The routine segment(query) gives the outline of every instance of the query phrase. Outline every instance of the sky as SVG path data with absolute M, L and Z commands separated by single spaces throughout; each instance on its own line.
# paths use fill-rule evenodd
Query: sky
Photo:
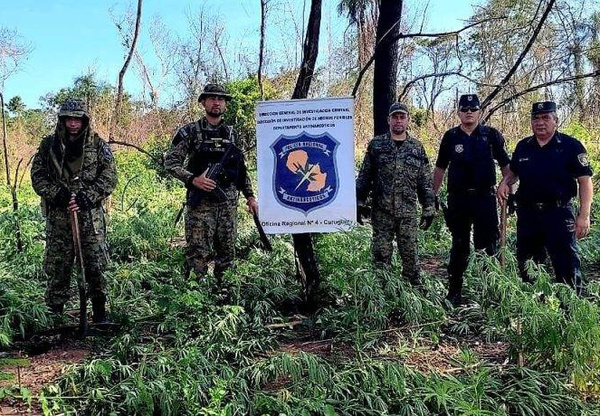
M 125 51 L 112 17 L 124 15 L 128 8 L 133 9 L 137 2 L 130 0 L 26 0 L 13 1 L 3 0 L 0 15 L 0 28 L 18 31 L 21 41 L 30 45 L 31 52 L 19 71 L 8 78 L 3 91 L 6 101 L 19 94 L 28 108 L 40 107 L 39 97 L 72 85 L 75 78 L 93 71 L 97 79 L 115 85 L 125 57 Z M 147 27 L 158 15 L 172 31 L 180 36 L 186 36 L 188 24 L 186 15 L 203 7 L 216 23 L 223 23 L 227 30 L 231 44 L 243 53 L 248 50 L 254 60 L 258 50 L 258 32 L 260 21 L 260 0 L 144 0 L 142 30 L 139 46 L 143 55 L 148 54 L 148 40 Z M 460 28 L 465 20 L 472 14 L 472 0 L 431 0 L 427 2 L 420 0 L 406 0 L 406 7 L 413 12 L 413 20 L 420 20 L 425 14 L 426 30 L 438 32 Z M 288 2 L 289 7 L 276 10 L 280 15 L 270 17 L 282 23 L 273 26 L 267 36 L 267 48 L 274 50 L 292 42 L 287 36 L 294 33 L 288 20 L 293 13 L 296 19 L 301 20 L 303 0 L 271 0 L 281 2 Z M 337 16 L 336 8 L 338 0 L 323 0 L 323 24 L 332 37 L 341 36 L 347 25 L 345 18 Z M 135 95 L 141 93 L 141 83 L 134 67 L 130 66 L 124 82 L 125 89 Z M 295 8 L 294 12 L 285 12 L 290 8 Z M 152 57 L 148 56 L 148 60 L 152 64 Z M 307 9 L 311 1 L 306 1 Z

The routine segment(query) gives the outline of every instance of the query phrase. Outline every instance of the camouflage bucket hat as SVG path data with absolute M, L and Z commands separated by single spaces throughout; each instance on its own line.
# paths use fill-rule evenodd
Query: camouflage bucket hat
M 227 101 L 232 100 L 232 95 L 228 94 L 226 90 L 222 85 L 218 84 L 208 83 L 204 88 L 199 97 L 199 101 L 210 96 L 218 96 L 222 97 Z
M 84 101 L 80 99 L 67 99 L 61 106 L 58 113 L 59 118 L 60 117 L 90 118 L 89 117 L 87 106 Z

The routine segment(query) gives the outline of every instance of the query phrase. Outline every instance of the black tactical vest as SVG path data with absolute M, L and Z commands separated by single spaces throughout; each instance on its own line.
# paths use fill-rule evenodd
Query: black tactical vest
M 229 146 L 233 146 L 226 159 L 222 161 L 223 165 L 220 173 L 217 178 L 213 178 L 221 188 L 225 188 L 238 182 L 240 171 L 239 167 L 242 155 L 240 150 L 235 146 L 232 128 L 224 124 L 220 125 L 218 129 L 211 129 L 206 126 L 202 126 L 197 121 L 194 126 L 195 131 L 192 137 L 191 149 L 192 151 L 188 160 L 187 169 L 196 176 L 205 172 L 210 166 L 221 162 Z

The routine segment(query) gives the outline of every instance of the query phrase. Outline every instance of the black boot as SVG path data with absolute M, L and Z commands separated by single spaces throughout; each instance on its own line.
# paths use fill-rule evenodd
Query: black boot
M 463 303 L 462 296 L 462 286 L 463 280 L 461 275 L 461 277 L 449 275 L 449 289 L 446 298 L 455 308 Z
M 104 297 L 100 298 L 92 298 L 92 313 L 93 311 L 92 320 L 93 323 L 108 323 L 109 321 L 106 315 L 106 309 L 105 305 L 106 301 Z
M 49 305 L 48 307 L 51 313 L 55 315 L 62 315 L 64 311 L 64 304 L 52 304 L 54 305 Z

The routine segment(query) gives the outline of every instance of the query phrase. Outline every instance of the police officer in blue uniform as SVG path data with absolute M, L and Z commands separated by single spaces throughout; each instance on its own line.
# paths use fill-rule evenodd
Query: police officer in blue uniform
M 527 282 L 531 281 L 525 266 L 526 261 L 530 259 L 537 263 L 543 262 L 547 251 L 553 266 L 557 282 L 568 284 L 578 292 L 581 288 L 581 268 L 576 241 L 589 233 L 591 204 L 593 196 L 592 173 L 586 149 L 577 139 L 557 131 L 558 120 L 555 102 L 545 101 L 532 104 L 531 121 L 533 135 L 520 141 L 513 154 L 508 175 L 503 180 L 498 190 L 498 197 L 502 205 L 508 199 L 511 185 L 519 181 L 519 186 L 516 194 L 517 206 L 517 257 L 521 278 Z M 576 216 L 571 200 L 579 195 L 579 212 Z
M 458 114 L 460 125 L 447 131 L 442 138 L 433 176 L 433 188 L 436 195 L 441 188 L 446 170 L 448 168 L 448 210 L 445 216 L 447 225 L 452 235 L 452 244 L 448 268 L 449 286 L 446 299 L 456 306 L 462 302 L 463 275 L 467 267 L 470 250 L 470 236 L 472 227 L 475 250 L 483 250 L 491 256 L 496 254 L 499 234 L 497 208 L 495 195 L 496 173 L 494 159 L 498 164 L 504 176 L 508 171 L 509 157 L 505 149 L 505 140 L 497 129 L 479 124 L 481 113 L 478 96 L 474 94 L 467 94 L 460 97 L 458 105 Z

